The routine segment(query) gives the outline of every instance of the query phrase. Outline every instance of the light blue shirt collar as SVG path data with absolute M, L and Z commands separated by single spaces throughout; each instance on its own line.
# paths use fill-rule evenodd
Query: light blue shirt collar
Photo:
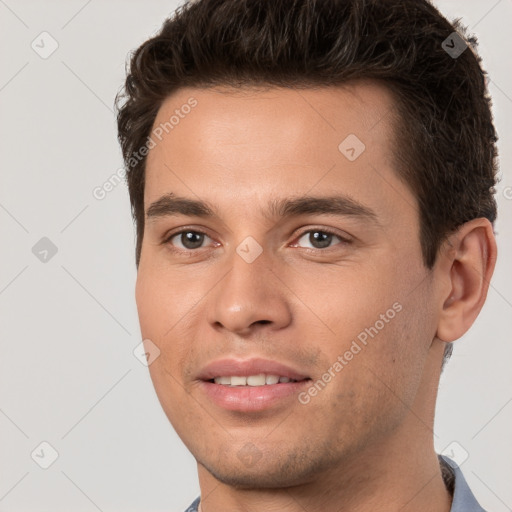
M 443 459 L 451 468 L 454 474 L 455 479 L 454 484 L 454 490 L 452 506 L 450 512 L 486 512 L 479 504 L 469 487 L 458 465 L 452 460 L 445 456 L 441 455 L 439 457 Z

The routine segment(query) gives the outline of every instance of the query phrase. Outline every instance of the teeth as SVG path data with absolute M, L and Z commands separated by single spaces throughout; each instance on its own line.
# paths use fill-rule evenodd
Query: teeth
M 230 384 L 233 386 L 245 386 L 247 383 L 247 378 L 243 376 L 233 376 L 229 379 L 231 380 Z
M 263 374 L 259 374 L 261 375 L 249 376 L 247 378 L 247 385 L 252 386 L 260 386 L 265 385 L 266 381 L 265 375 Z
M 296 382 L 296 381 L 287 377 L 280 377 L 276 375 L 257 374 L 259 375 L 243 376 L 226 376 L 216 377 L 213 381 L 217 384 L 235 386 L 252 386 L 254 387 L 266 385 L 270 385 L 280 383 Z
M 279 377 L 276 375 L 267 375 L 266 378 L 266 383 L 267 385 L 276 384 L 279 382 Z

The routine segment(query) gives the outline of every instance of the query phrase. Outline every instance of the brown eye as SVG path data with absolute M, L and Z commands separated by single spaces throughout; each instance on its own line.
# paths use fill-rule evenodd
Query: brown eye
M 197 231 L 188 230 L 173 234 L 168 240 L 168 243 L 180 249 L 187 250 L 192 250 L 200 248 L 205 240 L 205 238 L 209 238 L 206 234 Z
M 310 230 L 302 234 L 302 235 L 298 240 L 298 244 L 301 245 L 305 243 L 309 243 L 312 247 L 308 248 L 319 249 L 323 249 L 331 247 L 331 242 L 332 244 L 334 238 L 343 243 L 348 243 L 348 241 L 339 236 L 327 231 L 323 230 L 315 229 L 317 230 Z

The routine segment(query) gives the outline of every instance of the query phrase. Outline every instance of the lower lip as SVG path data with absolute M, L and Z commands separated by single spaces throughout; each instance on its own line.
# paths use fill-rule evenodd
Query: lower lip
M 208 397 L 218 406 L 228 410 L 239 411 L 259 411 L 270 408 L 281 403 L 285 400 L 298 395 L 303 388 L 309 385 L 310 379 L 297 382 L 282 383 L 260 386 L 235 386 L 221 385 L 206 381 L 201 381 L 201 387 Z

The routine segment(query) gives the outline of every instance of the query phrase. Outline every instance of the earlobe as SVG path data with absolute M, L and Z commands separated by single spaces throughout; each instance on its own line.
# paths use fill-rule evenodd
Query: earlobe
M 459 338 L 468 330 L 475 320 L 484 304 L 495 265 L 497 254 L 496 243 L 491 223 L 486 219 L 478 218 L 464 224 L 457 232 L 450 236 L 446 243 L 450 246 L 449 250 L 440 252 L 440 258 L 444 259 L 440 267 L 448 282 L 441 300 L 441 308 L 436 336 L 442 341 L 451 342 Z

